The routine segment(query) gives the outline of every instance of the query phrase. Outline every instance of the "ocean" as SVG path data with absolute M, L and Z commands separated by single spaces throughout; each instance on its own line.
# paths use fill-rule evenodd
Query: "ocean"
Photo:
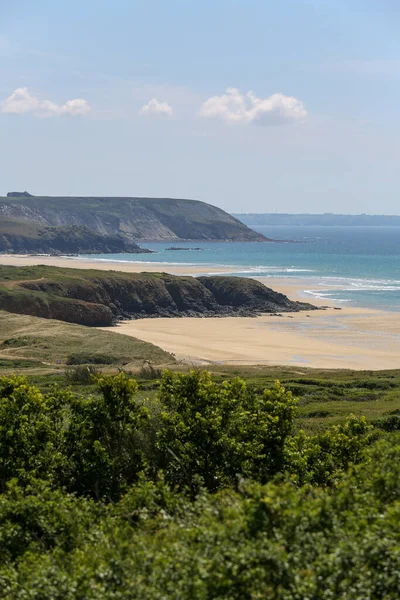
M 293 226 L 254 227 L 267 237 L 283 240 L 279 243 L 245 243 L 241 242 L 225 243 L 196 242 L 184 243 L 142 243 L 141 246 L 153 250 L 155 254 L 143 255 L 89 255 L 85 259 L 156 263 L 163 262 L 170 265 L 187 265 L 189 275 L 191 266 L 206 266 L 221 268 L 221 274 L 226 266 L 238 276 L 269 277 L 273 288 L 273 277 L 300 278 L 304 286 L 304 297 L 311 301 L 313 296 L 344 305 L 378 308 L 400 311 L 400 227 L 324 226 L 297 227 Z M 180 251 L 170 251 L 166 249 L 173 246 L 187 249 Z

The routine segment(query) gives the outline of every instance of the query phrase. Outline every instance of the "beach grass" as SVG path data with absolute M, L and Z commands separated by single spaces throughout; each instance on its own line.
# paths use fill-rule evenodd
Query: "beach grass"
M 154 345 L 132 337 L 88 327 L 25 315 L 13 314 L 0 310 L 0 370 L 6 372 L 10 370 L 22 370 L 32 368 L 51 371 L 65 364 L 71 356 L 85 354 L 89 357 L 99 355 L 111 358 L 107 361 L 117 365 L 140 366 L 145 361 L 150 361 L 155 364 L 168 365 L 174 364 L 175 360 L 173 356 Z

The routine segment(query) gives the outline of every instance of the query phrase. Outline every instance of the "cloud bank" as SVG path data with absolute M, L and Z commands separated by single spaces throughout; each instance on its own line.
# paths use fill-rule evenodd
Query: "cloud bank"
M 64 105 L 59 105 L 49 100 L 42 100 L 32 95 L 27 88 L 17 88 L 10 96 L 0 103 L 0 113 L 13 114 L 17 115 L 30 114 L 40 117 L 69 116 L 82 116 L 86 115 L 91 111 L 91 107 L 87 101 L 83 99 L 75 99 L 67 101 Z
M 142 116 L 157 116 L 172 117 L 173 111 L 171 106 L 166 102 L 159 102 L 157 99 L 153 98 L 146 104 L 142 107 L 139 114 Z
M 280 93 L 276 93 L 265 99 L 257 98 L 251 90 L 245 95 L 241 94 L 239 90 L 235 88 L 228 88 L 224 95 L 211 97 L 205 101 L 200 112 L 201 117 L 220 119 L 228 123 L 240 123 L 245 124 L 252 123 L 269 126 L 301 121 L 307 116 L 307 112 L 302 101 L 295 98 Z

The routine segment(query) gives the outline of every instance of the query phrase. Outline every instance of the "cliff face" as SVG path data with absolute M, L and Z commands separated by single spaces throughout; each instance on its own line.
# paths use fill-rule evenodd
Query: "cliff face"
M 91 326 L 108 326 L 120 318 L 199 316 L 252 316 L 264 312 L 272 313 L 313 309 L 313 305 L 292 301 L 255 280 L 232 277 L 180 277 L 162 273 L 149 273 L 133 274 L 53 268 L 40 266 L 27 268 L 0 267 L 0 310 L 56 319 Z
M 30 221 L 25 221 L 5 219 L 0 216 L 0 252 L 15 253 L 64 254 L 140 253 L 149 253 L 149 250 L 143 249 L 133 242 L 125 239 L 120 236 L 105 236 L 91 230 L 84 226 L 46 227 Z
M 221 209 L 199 201 L 178 199 L 130 198 L 38 197 L 25 196 L 0 198 L 0 214 L 21 220 L 30 220 L 42 225 L 53 226 L 84 226 L 102 235 L 113 236 L 121 236 L 132 241 L 202 241 L 266 241 L 265 237 L 257 233 Z

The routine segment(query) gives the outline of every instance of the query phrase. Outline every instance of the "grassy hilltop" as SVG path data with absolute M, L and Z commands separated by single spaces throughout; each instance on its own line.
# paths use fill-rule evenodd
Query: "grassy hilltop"
M 173 356 L 150 343 L 128 336 L 49 319 L 44 319 L 32 316 L 9 313 L 0 310 L 0 368 L 7 372 L 36 369 L 40 372 L 51 372 L 65 366 L 66 362 L 90 363 L 95 364 L 128 365 L 132 367 L 142 366 L 144 361 L 149 361 L 156 365 L 171 365 L 175 363 Z

